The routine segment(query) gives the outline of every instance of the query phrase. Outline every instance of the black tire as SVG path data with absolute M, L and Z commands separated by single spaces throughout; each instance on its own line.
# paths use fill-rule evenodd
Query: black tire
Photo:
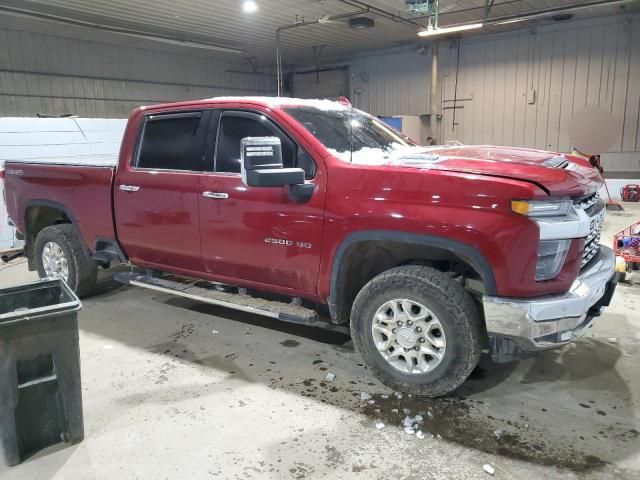
M 96 284 L 97 274 L 97 264 L 91 257 L 83 243 L 74 225 L 68 224 L 61 224 L 47 227 L 41 230 L 36 238 L 34 251 L 37 269 L 40 278 L 47 278 L 43 262 L 42 255 L 45 245 L 50 242 L 54 242 L 60 246 L 67 261 L 68 269 L 68 286 L 80 297 L 86 296 L 92 291 Z
M 616 272 L 616 281 L 619 282 L 625 282 L 626 278 L 626 273 L 628 272 Z
M 377 276 L 364 286 L 357 296 L 352 309 L 351 318 L 351 331 L 355 348 L 362 356 L 370 371 L 384 384 L 399 391 L 429 397 L 438 397 L 452 392 L 464 382 L 479 362 L 483 341 L 482 321 L 475 304 L 471 297 L 459 283 L 446 274 L 426 266 L 403 266 L 388 270 Z M 433 312 L 440 322 L 446 338 L 446 347 L 441 362 L 432 370 L 425 373 L 405 373 L 393 367 L 377 349 L 371 331 L 374 315 L 383 304 L 394 299 L 409 299 L 420 303 Z

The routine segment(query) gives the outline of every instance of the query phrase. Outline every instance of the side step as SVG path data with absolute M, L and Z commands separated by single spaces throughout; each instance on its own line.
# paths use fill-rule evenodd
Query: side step
M 342 325 L 336 325 L 320 320 L 317 311 L 302 306 L 296 303 L 288 303 L 251 296 L 244 294 L 245 290 L 218 283 L 169 275 L 158 277 L 132 272 L 119 272 L 114 275 L 114 280 L 120 283 L 149 289 L 223 307 L 272 318 L 282 321 L 309 326 L 342 333 L 350 334 L 349 328 Z M 238 293 L 231 291 L 236 289 Z

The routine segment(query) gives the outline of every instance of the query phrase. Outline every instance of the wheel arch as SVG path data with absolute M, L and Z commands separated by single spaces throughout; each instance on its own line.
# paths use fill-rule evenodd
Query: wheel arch
M 43 199 L 34 199 L 28 201 L 25 206 L 24 213 L 24 229 L 25 253 L 27 257 L 30 270 L 35 270 L 36 266 L 35 262 L 34 251 L 35 239 L 42 229 L 52 225 L 61 224 L 72 224 L 77 226 L 76 219 L 71 210 L 64 205 L 54 201 Z
M 352 233 L 340 243 L 333 258 L 330 276 L 330 293 L 327 301 L 333 323 L 347 323 L 353 301 L 359 290 L 372 278 L 390 268 L 410 263 L 453 261 L 475 273 L 482 284 L 487 295 L 494 295 L 496 291 L 495 277 L 490 263 L 482 253 L 470 245 L 444 237 L 406 232 L 373 230 Z M 355 273 L 352 284 L 347 283 L 351 273 Z

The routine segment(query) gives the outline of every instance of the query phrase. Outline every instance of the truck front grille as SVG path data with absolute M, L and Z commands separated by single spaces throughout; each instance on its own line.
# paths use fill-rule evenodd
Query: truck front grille
M 596 192 L 592 194 L 587 195 L 573 198 L 573 202 L 576 207 L 581 209 L 587 211 L 596 204 L 596 203 L 600 198 L 600 194 Z
M 591 231 L 585 242 L 585 248 L 581 265 L 583 267 L 599 252 L 600 246 L 601 230 L 601 226 Z
M 581 264 L 581 268 L 588 264 L 598 253 L 600 249 L 600 244 L 601 234 L 604 218 L 604 204 L 600 200 L 600 193 L 596 193 L 581 197 L 574 198 L 574 205 L 579 208 L 585 211 L 590 217 L 591 222 L 590 227 L 590 231 L 585 240 L 585 247 Z

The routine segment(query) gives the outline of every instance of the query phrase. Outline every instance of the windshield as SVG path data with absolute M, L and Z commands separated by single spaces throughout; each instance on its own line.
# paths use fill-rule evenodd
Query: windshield
M 301 124 L 314 136 L 335 156 L 348 162 L 352 161 L 360 163 L 360 158 L 365 162 L 364 157 L 375 163 L 374 156 L 378 161 L 384 158 L 388 158 L 390 153 L 399 150 L 410 148 L 417 144 L 412 140 L 398 132 L 376 118 L 356 109 L 348 108 L 328 110 L 310 106 L 288 107 L 283 109 Z

